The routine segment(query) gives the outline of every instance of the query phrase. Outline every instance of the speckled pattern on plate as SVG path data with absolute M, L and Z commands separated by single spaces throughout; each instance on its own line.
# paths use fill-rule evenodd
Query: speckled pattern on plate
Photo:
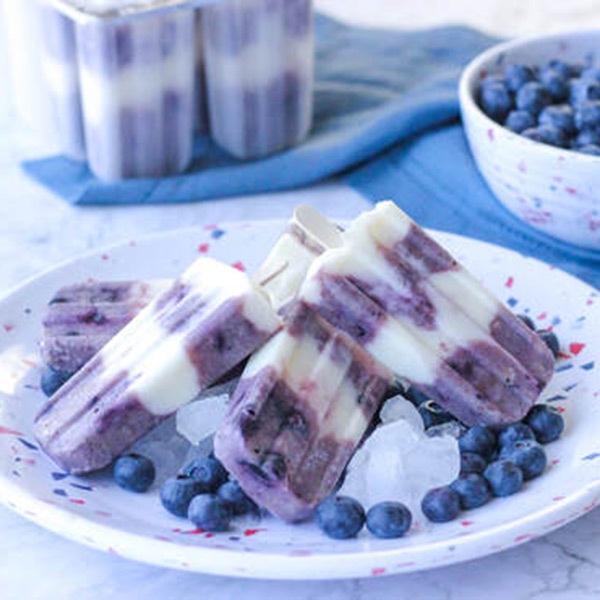
M 237 521 L 230 532 L 215 535 L 194 529 L 188 522 L 170 516 L 160 507 L 156 485 L 147 495 L 134 495 L 116 487 L 106 474 L 75 478 L 61 472 L 37 447 L 31 435 L 33 417 L 44 399 L 38 388 L 40 371 L 37 347 L 44 305 L 59 286 L 88 279 L 139 279 L 176 276 L 198 255 L 208 255 L 250 272 L 258 266 L 282 230 L 283 223 L 274 221 L 207 225 L 199 229 L 176 231 L 135 240 L 82 257 L 26 282 L 0 301 L 0 499 L 9 507 L 46 528 L 84 544 L 125 557 L 169 567 L 223 575 L 285 579 L 318 579 L 377 576 L 424 569 L 483 556 L 537 538 L 591 510 L 600 500 L 600 438 L 600 385 L 596 366 L 600 358 L 596 333 L 600 322 L 600 296 L 592 288 L 553 267 L 488 244 L 448 234 L 434 234 L 444 244 L 516 312 L 530 314 L 538 327 L 553 327 L 562 342 L 562 352 L 555 376 L 542 398 L 563 411 L 567 425 L 563 438 L 547 447 L 549 466 L 544 476 L 530 483 L 517 495 L 462 514 L 456 522 L 440 525 L 417 523 L 403 540 L 377 540 L 364 531 L 355 541 L 330 541 L 311 523 L 290 527 L 273 519 Z

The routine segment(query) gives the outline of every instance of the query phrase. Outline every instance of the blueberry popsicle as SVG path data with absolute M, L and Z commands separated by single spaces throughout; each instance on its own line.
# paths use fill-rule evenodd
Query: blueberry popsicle
M 296 303 L 288 316 L 286 327 L 251 357 L 230 404 L 227 415 L 215 438 L 215 453 L 252 499 L 281 519 L 292 522 L 308 517 L 317 505 L 330 494 L 383 399 L 392 374 L 343 333 L 330 325 L 305 304 Z
M 238 364 L 280 328 L 280 321 L 264 293 L 241 272 L 211 259 L 201 258 L 122 330 L 51 398 L 36 418 L 34 433 L 45 451 L 64 469 L 73 473 L 82 473 L 100 469 L 148 431 Z
M 43 324 L 44 328 L 41 350 L 43 361 L 54 370 L 69 373 L 76 372 L 148 304 L 160 292 L 172 282 L 164 281 L 108 282 L 86 282 L 59 289 L 50 301 Z M 306 205 L 297 208 L 287 227 L 265 261 L 251 279 L 267 293 L 273 306 L 279 309 L 293 298 L 313 260 L 327 248 L 341 245 L 341 233 L 336 226 L 311 207 Z
M 497 426 L 520 420 L 534 403 L 553 373 L 553 357 L 544 343 L 496 299 L 460 264 L 390 201 L 359 217 L 343 235 L 344 245 L 324 254 L 314 262 L 298 295 L 324 318 L 351 336 L 376 358 L 392 370 L 398 378 L 423 391 L 459 419 L 469 425 L 480 423 Z
M 75 373 L 146 306 L 162 291 L 170 285 L 170 281 L 157 280 L 153 281 L 85 282 L 64 287 L 58 290 L 50 301 L 43 322 L 44 331 L 40 347 L 42 358 L 47 365 L 56 371 L 68 373 Z

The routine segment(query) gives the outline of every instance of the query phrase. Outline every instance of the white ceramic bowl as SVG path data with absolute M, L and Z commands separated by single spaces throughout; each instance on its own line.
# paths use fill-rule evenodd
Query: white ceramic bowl
M 600 250 L 600 158 L 535 142 L 516 134 L 492 120 L 479 107 L 475 99 L 479 82 L 486 74 L 502 72 L 509 64 L 542 65 L 556 57 L 569 62 L 600 64 L 600 30 L 543 36 L 505 43 L 495 46 L 475 58 L 463 72 L 459 89 L 461 111 L 466 134 L 478 168 L 496 197 L 508 210 L 533 227 L 561 240 L 590 249 Z

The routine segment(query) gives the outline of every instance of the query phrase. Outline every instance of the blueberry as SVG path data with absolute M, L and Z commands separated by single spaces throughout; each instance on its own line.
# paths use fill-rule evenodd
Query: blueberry
M 569 95 L 569 86 L 568 79 L 556 70 L 549 68 L 545 68 L 540 71 L 539 80 L 542 86 L 549 94 L 553 101 L 558 102 L 562 102 L 568 99 Z
M 204 493 L 204 487 L 201 482 L 186 475 L 179 475 L 165 481 L 160 491 L 160 498 L 163 505 L 168 511 L 177 516 L 187 518 L 188 509 L 192 499 L 200 494 Z
M 41 390 L 47 397 L 51 396 L 71 378 L 72 374 L 61 371 L 57 371 L 49 367 L 42 372 L 40 383 Z
M 574 147 L 577 148 L 583 147 L 591 145 L 600 145 L 600 129 L 585 129 L 580 131 L 574 142 Z
M 510 93 L 506 85 L 499 83 L 494 83 L 481 88 L 481 105 L 485 113 L 491 118 L 499 122 L 503 122 L 513 107 L 513 101 Z
M 525 423 L 530 427 L 538 442 L 542 444 L 547 444 L 559 438 L 564 429 L 564 420 L 561 414 L 553 407 L 541 404 L 542 405 L 535 405 L 529 412 L 525 419 Z
M 461 452 L 471 452 L 479 454 L 487 460 L 494 454 L 496 442 L 495 436 L 490 429 L 485 426 L 475 426 L 468 429 L 459 439 L 459 447 Z
M 461 476 L 473 473 L 478 474 L 482 474 L 487 466 L 487 461 L 479 454 L 471 452 L 461 452 L 460 474 Z
M 520 440 L 535 439 L 534 431 L 527 425 L 523 423 L 515 423 L 517 424 L 512 424 L 504 428 L 498 435 L 498 446 L 503 447 L 509 445 Z
M 520 468 L 513 462 L 506 460 L 499 460 L 489 464 L 484 473 L 484 476 L 487 481 L 494 496 L 499 497 L 503 497 L 511 495 L 519 491 L 523 484 L 523 474 Z
M 244 515 L 257 510 L 257 506 L 244 492 L 237 481 L 229 481 L 225 483 L 218 489 L 217 496 L 230 507 L 233 515 L 238 516 Z
M 575 107 L 588 101 L 600 99 L 600 82 L 589 79 L 573 79 L 570 83 L 570 87 L 569 102 Z
M 570 78 L 577 77 L 580 73 L 583 67 L 577 64 L 570 64 L 562 60 L 558 59 L 553 59 L 543 68 L 548 68 L 553 70 L 559 73 L 566 78 Z
M 548 330 L 538 330 L 537 333 L 541 339 L 548 347 L 552 352 L 555 358 L 559 358 L 558 357 L 560 350 L 559 340 L 556 335 L 552 331 Z
M 202 457 L 194 460 L 185 467 L 181 473 L 196 480 L 201 484 L 203 493 L 213 493 L 228 480 L 228 473 L 220 462 L 214 457 Z
M 567 136 L 559 129 L 551 125 L 540 125 L 540 126 L 523 131 L 521 135 L 526 138 L 534 141 L 559 147 L 566 147 L 568 142 Z
M 487 76 L 480 81 L 480 90 L 491 85 L 498 84 L 505 85 L 505 78 L 503 74 L 499 73 L 494 73 Z
M 317 524 L 324 533 L 330 537 L 336 539 L 346 539 L 354 537 L 359 533 L 365 522 L 365 512 L 360 503 L 353 499 L 345 496 L 336 496 L 328 499 L 319 506 L 316 512 Z
M 583 79 L 591 79 L 600 82 L 600 68 L 596 67 L 588 67 L 587 69 L 583 70 L 580 76 Z
M 449 486 L 458 494 L 461 508 L 465 510 L 476 508 L 486 504 L 491 498 L 491 493 L 487 482 L 483 476 L 479 474 L 471 473 L 472 474 L 462 475 Z
M 512 110 L 507 117 L 504 124 L 507 128 L 516 133 L 520 133 L 527 129 L 535 127 L 536 123 L 535 117 L 529 112 L 521 110 Z
M 125 490 L 140 493 L 146 492 L 151 486 L 155 480 L 156 472 L 153 462 L 148 458 L 138 454 L 132 453 L 119 457 L 115 462 L 113 468 L 113 477 L 116 483 Z
M 600 100 L 585 102 L 579 105 L 575 113 L 575 124 L 579 130 L 594 129 L 600 128 Z
M 533 71 L 530 67 L 523 65 L 510 65 L 505 72 L 505 78 L 508 89 L 514 92 L 518 91 L 525 83 L 535 80 L 535 75 Z
M 561 105 L 552 105 L 547 107 L 539 114 L 539 125 L 551 125 L 563 131 L 568 136 L 575 132 L 575 113 L 572 107 L 566 103 Z
M 230 522 L 233 516 L 230 506 L 220 498 L 212 494 L 201 494 L 195 496 L 190 502 L 187 515 L 190 521 L 198 528 L 212 532 L 219 532 L 226 531 L 229 527 Z
M 429 399 L 426 394 L 411 386 L 410 386 L 403 395 L 417 407 L 418 407 Z
M 600 156 L 600 145 L 596 145 L 590 144 L 591 145 L 582 146 L 578 148 L 578 151 L 582 153 L 594 156 Z
M 397 502 L 382 502 L 370 508 L 366 516 L 366 524 L 369 531 L 377 537 L 386 539 L 402 537 L 409 530 L 412 523 L 412 515 L 410 511 L 404 504 Z
M 538 476 L 544 471 L 547 461 L 546 455 L 541 445 L 536 440 L 521 440 L 501 448 L 500 455 L 500 460 L 508 460 L 515 463 L 521 470 L 525 480 L 529 480 Z
M 460 499 L 457 493 L 447 486 L 432 489 L 425 495 L 421 503 L 422 511 L 429 520 L 436 523 L 441 523 L 450 521 L 456 518 L 460 512 Z
M 536 116 L 547 106 L 551 103 L 551 98 L 549 93 L 537 82 L 527 82 L 518 92 L 516 98 L 516 104 L 518 109 L 527 111 Z
M 530 329 L 535 331 L 535 324 L 532 318 L 527 315 L 523 314 L 517 315 L 517 317 L 518 318 Z
M 431 400 L 427 400 L 418 407 L 418 411 L 422 418 L 426 429 L 453 420 L 452 416 L 440 406 Z

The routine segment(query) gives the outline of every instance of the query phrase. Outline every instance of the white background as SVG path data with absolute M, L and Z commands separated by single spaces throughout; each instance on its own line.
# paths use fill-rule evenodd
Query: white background
M 597 510 L 552 535 L 508 552 L 465 564 L 412 575 L 366 581 L 292 583 L 248 582 L 183 573 L 137 564 L 80 547 L 31 524 L 0 507 L 0 600 L 172 599 L 249 600 L 268 598 L 292 600 L 398 600 L 405 599 L 514 600 L 537 598 L 548 600 L 575 600 L 600 597 L 600 511 Z M 0 295 L 23 279 L 59 261 L 93 248 L 148 233 L 198 223 L 230 219 L 286 217 L 293 205 L 308 200 L 332 216 L 352 216 L 369 204 L 355 193 L 335 183 L 300 192 L 171 207 L 72 208 L 22 177 L 16 158 L 28 141 L 19 136 L 17 147 L 9 134 L 14 131 L 14 122 L 9 113 L 2 29 L 8 25 L 0 20 Z M 408 28 L 450 23 L 468 23 L 505 37 L 570 28 L 600 26 L 600 4 L 593 0 L 316 0 L 319 8 L 349 21 L 376 26 Z M 24 2 L 28 0 L 3 0 L 7 2 Z

